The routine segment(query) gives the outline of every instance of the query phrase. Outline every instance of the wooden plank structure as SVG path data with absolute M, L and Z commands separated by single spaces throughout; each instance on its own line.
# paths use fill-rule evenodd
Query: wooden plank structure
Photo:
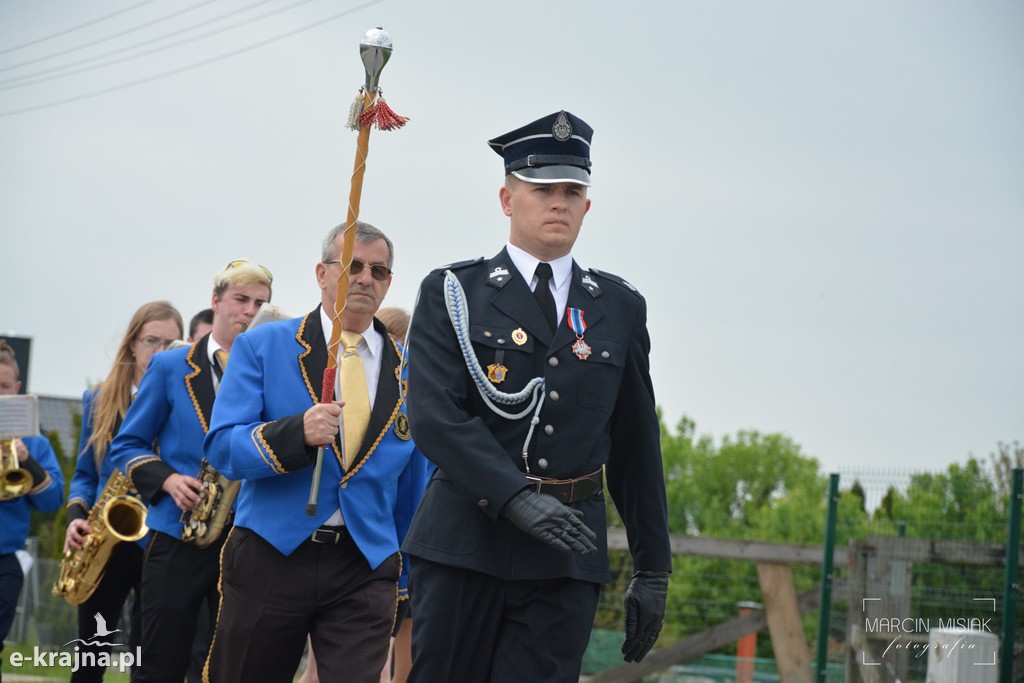
M 621 665 L 588 678 L 589 683 L 632 683 L 730 644 L 745 635 L 769 628 L 780 679 L 785 683 L 808 683 L 813 680 L 810 652 L 799 617 L 819 608 L 820 586 L 796 595 L 790 568 L 792 564 L 819 565 L 823 562 L 823 546 L 734 539 L 671 535 L 672 554 L 756 562 L 765 609 L 709 627 L 670 646 L 652 651 L 642 662 Z M 847 680 L 874 683 L 884 680 L 885 674 L 906 671 L 906 650 L 898 654 L 882 668 L 859 665 L 858 658 L 872 663 L 879 635 L 864 633 L 865 619 L 873 616 L 900 617 L 909 615 L 912 572 L 914 562 L 982 566 L 1004 566 L 1007 546 L 996 543 L 958 542 L 883 536 L 872 536 L 833 551 L 833 566 L 849 566 L 849 580 L 833 579 L 833 598 L 849 600 L 848 624 Z M 624 529 L 608 529 L 609 550 L 629 550 Z M 887 587 L 884 596 L 867 596 L 867 585 Z M 1024 567 L 1024 548 L 1018 554 L 1018 565 Z

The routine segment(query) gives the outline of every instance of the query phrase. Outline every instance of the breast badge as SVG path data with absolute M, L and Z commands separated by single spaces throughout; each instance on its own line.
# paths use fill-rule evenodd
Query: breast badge
M 584 310 L 571 307 L 567 309 L 568 315 L 568 322 L 571 329 L 576 336 L 576 341 L 571 348 L 572 352 L 581 360 L 587 360 L 592 352 L 591 348 L 584 340 L 583 335 L 586 329 L 586 324 L 584 320 Z
M 411 440 L 411 433 L 410 424 L 407 415 L 404 413 L 398 413 L 395 419 L 394 426 L 394 431 L 397 437 L 403 440 Z
M 493 384 L 499 384 L 505 380 L 506 374 L 508 372 L 508 368 L 498 363 L 487 366 L 488 378 Z

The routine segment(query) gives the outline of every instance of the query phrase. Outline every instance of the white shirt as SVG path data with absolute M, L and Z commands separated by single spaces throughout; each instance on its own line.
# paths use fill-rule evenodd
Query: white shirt
M 572 272 L 572 258 L 571 253 L 547 263 L 551 266 L 553 275 L 550 281 L 550 286 L 556 306 L 557 324 L 560 324 L 565 312 L 568 297 L 570 280 Z M 541 260 L 509 242 L 506 247 L 513 264 L 523 277 L 533 292 L 538 280 L 535 274 L 536 267 Z

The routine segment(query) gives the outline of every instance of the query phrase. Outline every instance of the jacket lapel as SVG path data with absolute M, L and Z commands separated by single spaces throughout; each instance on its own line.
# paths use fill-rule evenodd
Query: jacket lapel
M 324 373 L 327 367 L 327 350 L 320 312 L 320 305 L 311 312 L 306 315 L 297 332 L 296 340 L 302 348 L 296 360 L 308 391 L 314 403 L 320 403 L 321 399 Z M 335 435 L 332 444 L 334 453 L 340 466 L 340 448 L 338 435 Z
M 383 344 L 380 362 L 377 388 L 371 413 L 364 438 L 356 460 L 348 468 L 349 475 L 357 471 L 362 463 L 372 452 L 374 447 L 391 427 L 394 417 L 401 405 L 401 398 L 398 386 L 398 372 L 400 357 L 396 346 L 389 335 L 385 326 L 374 317 L 374 329 L 383 336 Z
M 499 280 L 503 276 L 489 277 L 488 285 L 496 290 L 492 301 L 492 305 L 531 333 L 534 338 L 546 346 L 550 346 L 552 341 L 552 333 L 530 289 L 529 284 L 515 267 L 505 248 L 488 263 L 488 274 L 507 272 L 507 280 Z
M 193 370 L 185 375 L 184 381 L 187 394 L 192 398 L 195 411 L 204 433 L 208 432 L 215 395 L 213 380 L 213 370 L 209 360 L 207 351 L 208 347 L 209 333 L 190 348 L 185 359 Z
M 574 260 L 566 308 L 576 308 L 582 311 L 587 331 L 595 326 L 604 315 L 600 299 L 601 294 L 599 289 L 588 289 L 584 280 L 585 274 Z M 565 343 L 572 343 L 576 337 L 568 322 L 568 312 L 566 311 L 556 333 L 554 343 L 559 346 Z

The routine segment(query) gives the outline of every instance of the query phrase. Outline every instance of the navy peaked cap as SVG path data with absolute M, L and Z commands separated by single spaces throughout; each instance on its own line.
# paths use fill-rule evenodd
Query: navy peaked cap
M 590 149 L 593 130 L 585 121 L 564 110 L 546 116 L 515 130 L 492 139 L 488 143 L 496 153 L 503 157 L 506 175 L 511 174 L 525 181 L 535 183 L 554 183 L 567 182 L 590 186 Z

